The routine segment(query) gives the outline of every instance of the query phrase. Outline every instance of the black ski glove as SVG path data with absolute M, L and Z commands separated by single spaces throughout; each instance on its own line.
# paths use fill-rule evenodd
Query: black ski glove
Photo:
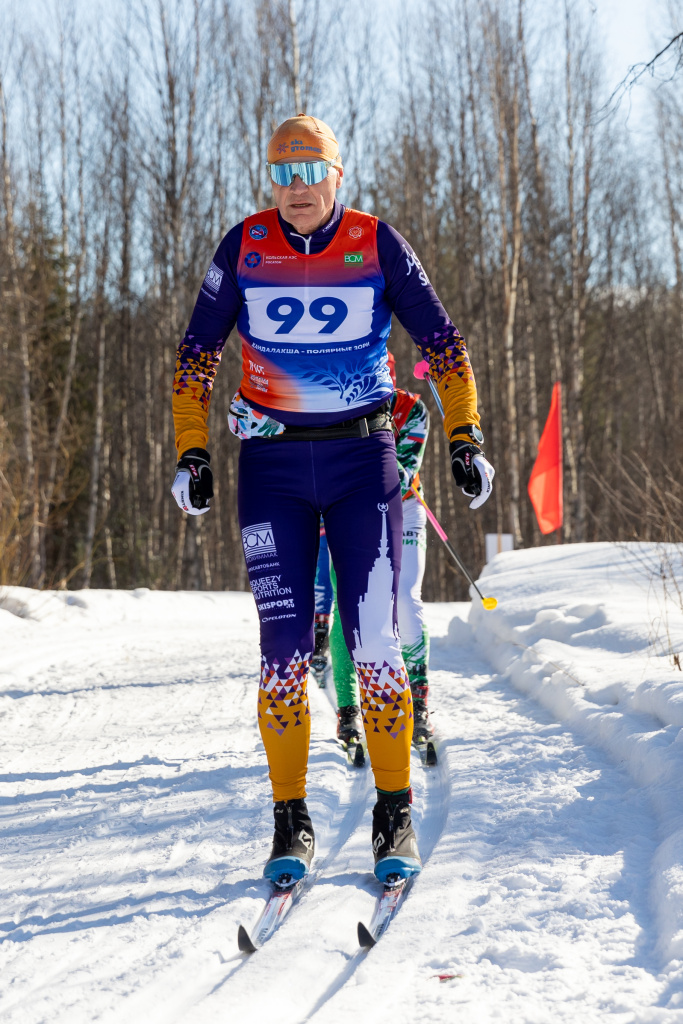
M 449 443 L 452 472 L 456 483 L 466 496 L 474 499 L 470 504 L 470 508 L 475 509 L 484 503 L 490 495 L 492 488 L 492 482 L 495 472 L 493 468 L 486 459 L 484 453 L 480 447 L 474 443 L 462 440 L 456 440 Z
M 172 492 L 177 503 L 182 510 L 193 515 L 201 515 L 208 511 L 210 506 L 210 500 L 213 496 L 213 478 L 210 466 L 210 454 L 203 448 L 191 448 L 184 453 L 178 462 Z
M 474 464 L 475 457 L 483 455 L 481 448 L 473 443 L 461 440 L 456 440 L 449 443 L 452 472 L 456 483 L 469 497 L 477 497 L 481 492 L 481 477 Z

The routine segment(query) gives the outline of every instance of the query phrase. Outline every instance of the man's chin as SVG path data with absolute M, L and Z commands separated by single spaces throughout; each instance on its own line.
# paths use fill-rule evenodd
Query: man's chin
M 313 211 L 309 212 L 297 211 L 289 211 L 286 217 L 287 220 L 302 233 L 307 234 L 314 230 L 318 220 L 317 216 Z

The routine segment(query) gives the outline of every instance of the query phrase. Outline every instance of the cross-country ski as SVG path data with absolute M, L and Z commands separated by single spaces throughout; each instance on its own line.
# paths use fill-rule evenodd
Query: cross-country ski
M 365 766 L 366 762 L 366 745 L 364 739 L 360 739 L 354 742 L 343 743 L 342 747 L 345 751 L 349 764 L 356 768 L 361 768 Z
M 437 746 L 435 738 L 431 738 L 419 744 L 414 744 L 414 748 L 416 749 L 422 763 L 425 767 L 434 767 L 438 762 Z
M 368 927 L 362 921 L 357 924 L 358 940 L 361 947 L 367 949 L 372 948 L 384 934 L 395 914 L 403 897 L 408 891 L 412 879 L 398 876 L 390 876 L 385 883 L 381 895 L 377 897 L 376 905 Z
M 241 952 L 248 953 L 255 953 L 268 940 L 284 921 L 293 904 L 299 896 L 304 884 L 304 879 L 293 880 L 285 875 L 277 883 L 273 883 L 273 889 L 257 922 L 250 933 L 241 923 L 238 929 L 238 946 Z

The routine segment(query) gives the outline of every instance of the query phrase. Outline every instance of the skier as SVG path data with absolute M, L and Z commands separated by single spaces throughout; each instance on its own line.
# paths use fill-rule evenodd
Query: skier
M 333 600 L 333 593 L 329 567 L 329 552 L 324 524 L 321 520 L 320 529 L 320 538 L 315 580 L 315 609 L 314 632 L 314 649 L 311 661 L 311 666 L 320 686 L 325 686 L 325 674 L 328 662 L 330 618 Z
M 195 516 L 207 512 L 213 492 L 207 422 L 211 391 L 225 342 L 235 323 L 242 342 L 242 377 L 230 408 L 230 428 L 242 441 L 239 460 L 238 513 L 248 574 L 259 615 L 262 664 L 258 694 L 258 720 L 273 790 L 275 829 L 272 851 L 264 870 L 266 878 L 304 877 L 314 854 L 314 831 L 305 801 L 310 722 L 306 685 L 313 647 L 314 583 L 321 514 L 337 576 L 339 610 L 345 637 L 360 679 L 362 709 L 377 792 L 372 833 L 376 877 L 417 873 L 422 867 L 411 819 L 410 750 L 413 725 L 412 699 L 397 632 L 396 597 L 402 545 L 402 501 L 389 407 L 393 391 L 385 346 L 394 312 L 428 363 L 443 402 L 455 482 L 479 504 L 490 494 L 492 470 L 483 454 L 475 385 L 464 340 L 443 309 L 414 251 L 396 230 L 371 215 L 345 207 L 335 198 L 344 174 L 337 139 L 325 122 L 301 113 L 279 125 L 267 146 L 267 165 L 276 207 L 251 215 L 231 229 L 219 245 L 202 284 L 187 331 L 179 346 L 172 395 L 178 462 L 172 492 L 181 509 Z
M 403 507 L 402 557 L 398 591 L 398 622 L 402 653 L 410 684 L 414 719 L 413 742 L 417 747 L 424 747 L 433 734 L 428 708 L 428 686 L 429 636 L 425 620 L 421 594 L 426 552 L 426 513 L 410 487 L 413 483 L 423 495 L 419 474 L 429 430 L 429 413 L 419 395 L 397 387 L 394 355 L 388 351 L 388 365 L 395 390 L 391 406 Z M 335 602 L 333 610 L 330 644 L 332 670 L 338 705 L 338 737 L 346 748 L 362 740 L 363 730 L 358 695 L 357 676 L 345 642 Z M 331 566 L 332 585 L 336 592 L 336 575 Z M 321 568 L 319 563 L 318 586 L 323 582 Z

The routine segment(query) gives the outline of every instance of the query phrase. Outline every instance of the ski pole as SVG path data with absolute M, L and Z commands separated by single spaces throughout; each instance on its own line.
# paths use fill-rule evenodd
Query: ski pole
M 411 483 L 411 489 L 424 508 L 429 519 L 440 538 L 444 543 L 448 551 L 465 577 L 481 599 L 483 606 L 486 610 L 494 610 L 497 606 L 497 600 L 492 597 L 484 597 L 452 546 L 445 532 L 431 510 L 426 503 L 413 483 Z
M 481 599 L 483 607 L 487 610 L 494 610 L 497 606 L 497 600 L 492 597 L 484 597 L 452 546 L 445 532 L 415 486 L 411 483 L 411 488 L 423 507 L 430 521 L 452 557 L 465 577 Z M 444 416 L 443 407 L 435 385 L 428 372 L 428 362 L 424 360 L 414 366 L 414 376 L 418 379 L 427 379 L 438 408 L 443 420 Z

